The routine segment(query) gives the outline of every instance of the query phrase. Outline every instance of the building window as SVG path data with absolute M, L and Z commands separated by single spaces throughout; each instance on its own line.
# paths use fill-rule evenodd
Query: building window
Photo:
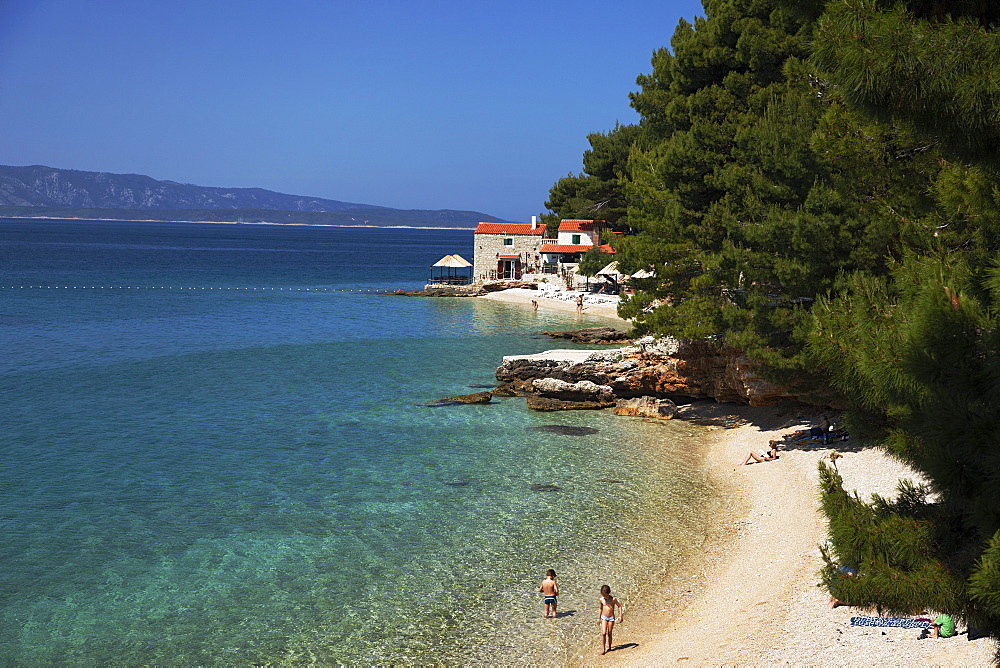
M 514 240 L 511 238 L 505 238 L 502 243 L 506 246 L 512 246 Z
M 581 242 L 581 235 L 577 234 L 573 234 L 575 235 L 572 235 L 572 242 L 570 242 L 574 245 L 579 245 Z

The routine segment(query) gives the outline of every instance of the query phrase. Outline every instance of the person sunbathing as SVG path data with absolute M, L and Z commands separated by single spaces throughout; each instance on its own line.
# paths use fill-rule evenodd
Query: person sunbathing
M 751 461 L 758 462 L 772 461 L 778 458 L 777 447 L 777 441 L 771 440 L 769 444 L 768 448 L 759 450 L 758 452 L 750 451 L 747 457 L 740 465 L 748 465 Z

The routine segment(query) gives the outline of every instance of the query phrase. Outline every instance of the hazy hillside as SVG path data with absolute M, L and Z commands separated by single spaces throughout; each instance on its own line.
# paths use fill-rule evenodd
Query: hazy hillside
M 30 216 L 157 219 L 162 220 L 237 220 L 321 224 L 414 225 L 456 227 L 473 226 L 479 221 L 493 222 L 501 219 L 474 211 L 432 210 L 406 210 L 274 192 L 258 188 L 228 188 L 208 187 L 158 180 L 142 175 L 64 170 L 41 166 L 12 167 L 0 165 L 0 216 Z

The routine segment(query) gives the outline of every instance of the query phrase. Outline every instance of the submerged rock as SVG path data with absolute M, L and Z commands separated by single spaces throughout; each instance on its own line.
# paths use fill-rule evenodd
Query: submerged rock
M 557 485 L 553 484 L 536 484 L 531 484 L 530 488 L 532 491 L 541 492 L 552 492 L 561 491 L 561 487 Z
M 559 332 L 537 332 L 532 334 L 544 335 L 552 338 L 567 339 L 576 343 L 587 344 L 603 344 L 622 343 L 630 340 L 630 336 L 626 332 L 610 327 L 595 327 Z
M 528 427 L 529 431 L 534 431 L 559 434 L 562 435 L 581 436 L 594 434 L 599 432 L 597 428 L 577 426 L 557 425 L 543 425 L 539 426 Z
M 490 404 L 493 395 L 492 392 L 480 392 L 467 395 L 460 395 L 443 398 L 435 401 L 418 404 L 417 405 L 428 407 L 439 407 L 454 406 L 472 404 Z
M 572 401 L 540 396 L 529 396 L 526 403 L 528 408 L 532 410 L 541 411 L 582 410 L 597 410 L 611 407 L 615 405 L 614 400 L 606 401 Z
M 470 394 L 445 397 L 444 400 L 467 404 L 478 404 L 489 403 L 492 399 L 492 392 L 488 391 L 484 391 Z

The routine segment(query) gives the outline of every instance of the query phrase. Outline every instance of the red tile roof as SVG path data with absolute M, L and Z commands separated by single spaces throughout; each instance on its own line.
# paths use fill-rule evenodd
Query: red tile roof
M 539 252 L 544 253 L 579 253 L 586 252 L 595 246 L 589 245 L 552 244 L 542 245 Z M 615 252 L 610 245 L 605 244 L 599 247 L 602 252 L 611 253 Z
M 533 230 L 530 223 L 496 223 L 480 222 L 475 230 L 475 234 L 489 234 L 522 235 L 541 236 L 545 230 L 545 225 L 539 224 Z
M 561 221 L 560 220 L 559 231 L 590 231 L 595 229 L 600 226 L 593 220 L 573 219 L 565 219 Z

